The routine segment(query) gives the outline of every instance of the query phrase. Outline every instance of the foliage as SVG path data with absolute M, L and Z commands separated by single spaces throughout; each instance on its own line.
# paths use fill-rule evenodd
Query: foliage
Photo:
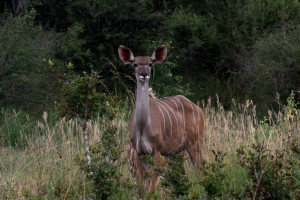
M 3 108 L 2 107 L 0 114 L 0 146 L 15 146 L 22 147 L 27 146 L 27 142 L 28 138 L 32 136 L 32 131 L 34 130 L 35 126 L 35 118 L 23 112 L 14 110 L 13 111 L 9 111 Z
M 168 60 L 162 65 L 156 66 L 156 76 L 153 82 L 154 89 L 161 97 L 178 93 L 184 94 L 196 101 L 206 98 L 212 94 L 218 93 L 227 108 L 232 98 L 241 101 L 252 99 L 258 103 L 258 111 L 263 116 L 267 108 L 272 104 L 272 109 L 277 108 L 273 97 L 277 91 L 285 99 L 291 90 L 299 91 L 299 75 L 298 42 L 300 3 L 295 0 L 281 0 L 267 1 L 251 0 L 237 1 L 223 0 L 211 1 L 151 0 L 147 1 L 127 0 L 122 2 L 89 0 L 84 2 L 80 0 L 70 1 L 31 0 L 25 1 L 21 0 L 6 4 L 7 11 L 15 13 L 9 17 L 3 14 L 5 18 L 2 31 L 2 55 L 0 60 L 6 62 L 5 66 L 15 66 L 11 72 L 6 71 L 1 77 L 0 93 L 3 104 L 14 107 L 21 107 L 31 111 L 32 104 L 40 113 L 42 108 L 53 108 L 51 102 L 55 96 L 55 85 L 46 72 L 47 67 L 40 62 L 44 58 L 51 58 L 57 63 L 72 62 L 76 73 L 98 71 L 109 92 L 124 96 L 134 88 L 134 79 L 131 67 L 121 65 L 117 55 L 117 49 L 120 44 L 127 46 L 141 55 L 147 55 L 149 49 L 153 50 L 153 45 L 167 44 L 170 50 Z M 21 12 L 17 13 L 13 4 L 23 6 Z M 14 92 L 9 92 L 9 84 L 13 86 Z M 20 41 L 17 48 L 13 45 L 15 41 Z M 38 68 L 40 76 L 34 76 Z M 38 46 L 39 51 L 31 46 Z M 18 37 L 26 38 L 21 41 Z M 26 22 L 31 25 L 25 27 Z M 29 86 L 24 89 L 23 85 Z
M 62 117 L 73 118 L 77 119 L 82 130 L 85 146 L 85 150 L 87 161 L 83 160 L 80 164 L 82 168 L 86 167 L 87 174 L 92 181 L 95 197 L 98 199 L 108 199 L 109 197 L 121 195 L 121 192 L 117 191 L 120 187 L 119 181 L 120 175 L 118 170 L 118 166 L 112 167 L 113 163 L 120 158 L 121 151 L 117 147 L 119 141 L 116 134 L 116 128 L 112 126 L 108 127 L 104 132 L 101 139 L 100 146 L 90 152 L 88 136 L 89 136 L 88 122 L 98 113 L 101 113 L 97 116 L 102 117 L 104 116 L 111 121 L 116 115 L 115 105 L 112 98 L 104 92 L 96 92 L 100 89 L 104 90 L 105 88 L 101 78 L 96 71 L 89 74 L 83 71 L 83 75 L 76 75 L 73 71 L 74 66 L 70 61 L 66 66 L 68 69 L 68 73 L 61 73 L 56 70 L 53 63 L 50 59 L 48 62 L 54 75 L 58 78 L 61 84 L 60 96 L 57 102 L 57 110 Z
M 272 190 L 273 199 L 299 199 L 299 171 L 300 163 L 299 128 L 299 109 L 295 98 L 296 94 L 292 94 L 286 103 L 281 107 L 281 112 L 271 112 L 267 118 L 262 121 L 256 117 L 255 105 L 249 100 L 244 104 L 234 103 L 234 110 L 227 110 L 217 101 L 218 107 L 212 107 L 209 99 L 207 105 L 203 103 L 203 109 L 205 113 L 207 130 L 204 136 L 203 150 L 204 162 L 201 176 L 196 176 L 191 164 L 184 159 L 185 173 L 173 174 L 173 170 L 180 172 L 183 168 L 181 162 L 177 165 L 171 166 L 165 171 L 170 174 L 171 185 L 166 188 L 157 188 L 161 193 L 154 196 L 141 195 L 138 185 L 131 179 L 127 163 L 128 140 L 121 140 L 128 137 L 128 107 L 119 105 L 119 111 L 113 120 L 107 117 L 92 118 L 87 124 L 88 135 L 92 150 L 92 163 L 96 176 L 90 176 L 89 168 L 84 157 L 80 125 L 77 120 L 56 119 L 55 123 L 49 123 L 46 112 L 42 120 L 33 120 L 31 115 L 27 115 L 17 112 L 17 116 L 9 110 L 3 109 L 0 116 L 7 116 L 5 120 L 0 120 L 1 128 L 6 127 L 11 129 L 22 124 L 21 130 L 32 134 L 32 137 L 26 137 L 26 145 L 22 148 L 0 145 L 0 173 L 1 177 L 0 186 L 0 199 L 87 199 L 91 198 L 96 199 L 96 195 L 105 195 L 112 199 L 140 199 L 150 197 L 161 199 L 175 199 L 179 191 L 187 193 L 177 199 L 253 199 L 256 189 L 259 185 L 256 195 L 257 199 L 269 197 L 269 190 Z M 1 129 L 0 139 L 2 144 L 2 135 L 6 136 L 6 129 Z M 173 185 L 179 188 L 173 193 L 167 193 L 174 189 Z M 259 174 L 263 175 L 258 185 Z M 23 118 L 30 119 L 25 124 Z M 180 191 L 189 185 L 188 190 Z M 104 183 L 95 187 L 96 183 Z M 260 147 L 256 144 L 265 144 Z M 74 155 L 78 155 L 74 161 Z M 162 182 L 166 175 L 161 178 Z M 116 194 L 112 193 L 114 188 Z M 237 148 L 239 152 L 237 157 Z
M 188 177 L 185 171 L 184 164 L 185 159 L 184 155 L 184 151 L 174 155 L 169 155 L 168 158 L 167 163 L 168 163 L 167 167 L 163 171 L 163 178 L 161 182 L 161 185 L 166 188 L 169 189 L 168 193 L 172 199 L 188 199 L 189 194 L 189 190 L 192 184 L 188 178 Z
M 33 22 L 36 15 L 35 11 L 32 10 L 24 16 L 14 17 L 9 14 L 2 16 L 0 24 L 0 91 L 0 105 L 24 110 L 28 112 L 34 113 L 40 116 L 43 111 L 49 111 L 53 109 L 53 103 L 55 96 L 56 83 L 55 83 L 49 74 L 48 67 L 44 64 L 43 59 L 54 55 L 54 50 L 56 43 L 56 34 L 50 31 L 44 31 L 41 26 L 36 26 Z
M 204 160 L 203 159 L 202 166 L 202 171 L 203 175 L 200 179 L 200 183 L 204 188 L 208 198 L 212 198 L 221 197 L 225 195 L 229 191 L 226 191 L 226 173 L 224 167 L 225 169 L 226 164 L 224 163 L 224 159 L 226 155 L 226 153 L 220 151 L 216 152 L 213 149 L 214 158 L 214 162 L 208 163 Z
M 300 197 L 300 182 L 299 175 L 300 171 L 299 148 L 299 137 L 292 130 L 291 126 L 295 126 L 294 122 L 298 121 L 299 115 L 298 108 L 298 104 L 295 99 L 295 93 L 292 91 L 286 102 L 282 109 L 282 113 L 280 112 L 277 116 L 278 121 L 274 124 L 272 119 L 268 119 L 265 117 L 263 121 L 260 122 L 261 130 L 255 134 L 256 142 L 250 145 L 241 145 L 237 150 L 237 155 L 241 166 L 247 169 L 247 174 L 248 184 L 244 191 L 244 195 L 251 198 L 270 199 L 296 199 Z M 273 136 L 272 126 L 275 126 L 281 127 L 279 128 L 282 142 L 286 142 L 285 148 L 281 148 L 277 145 L 275 149 L 270 148 L 270 140 Z
M 85 72 L 81 75 L 77 75 L 72 71 L 73 65 L 71 62 L 66 65 L 68 69 L 69 68 L 68 72 L 60 72 L 56 71 L 55 67 L 51 66 L 51 69 L 55 77 L 58 78 L 61 85 L 61 90 L 58 99 L 56 103 L 56 107 L 58 111 L 61 116 L 65 116 L 70 118 L 74 117 L 79 118 L 82 120 L 89 120 L 97 114 L 101 116 L 105 115 L 111 119 L 114 117 L 116 112 L 112 97 L 105 93 L 105 86 L 103 85 L 103 81 L 97 72 L 92 72 L 89 74 Z M 51 60 L 49 60 L 50 65 L 54 65 Z M 97 92 L 97 90 L 101 90 L 102 92 Z
M 78 71 L 80 73 L 84 70 L 89 72 L 93 69 L 93 65 L 89 62 L 91 62 L 92 53 L 91 53 L 90 49 L 86 48 L 83 47 L 86 42 L 85 40 L 80 38 L 80 35 L 82 35 L 84 31 L 84 28 L 82 23 L 78 22 L 79 23 L 76 23 L 72 26 L 68 28 L 67 32 L 63 34 L 60 34 L 59 40 L 59 44 L 55 56 L 58 61 L 62 61 L 63 62 L 66 60 L 72 63 L 74 68 L 74 70 Z
M 259 106 L 259 110 L 265 109 L 271 104 L 275 105 L 274 99 L 275 91 L 280 92 L 280 95 L 285 98 L 289 96 L 291 90 L 293 90 L 297 88 L 299 84 L 299 77 L 300 61 L 297 55 L 299 54 L 300 50 L 297 44 L 299 41 L 299 37 L 295 35 L 299 31 L 299 27 L 284 27 L 277 32 L 270 34 L 266 37 L 264 37 L 257 41 L 254 45 L 252 56 L 245 64 L 245 70 L 242 81 L 247 84 L 246 93 L 258 102 L 263 102 Z
M 285 98 L 289 95 L 285 92 L 297 88 L 298 76 L 297 63 L 297 48 L 297 41 L 287 42 L 284 36 L 280 36 L 272 42 L 266 38 L 283 29 L 291 33 L 298 25 L 300 15 L 299 14 L 300 5 L 298 1 L 292 0 L 287 1 L 283 0 L 269 1 L 262 2 L 253 0 L 245 1 L 236 1 L 220 0 L 218 1 L 205 1 L 201 3 L 192 2 L 187 6 L 177 10 L 169 19 L 168 17 L 165 24 L 171 35 L 169 37 L 174 43 L 176 53 L 181 52 L 179 65 L 182 69 L 181 73 L 185 73 L 184 79 L 191 78 L 192 88 L 196 91 L 198 96 L 202 94 L 208 95 L 203 85 L 210 87 L 208 91 L 218 93 L 226 99 L 224 102 L 229 102 L 231 98 L 240 99 L 253 99 L 257 102 L 261 102 L 263 105 L 258 105 L 259 112 L 264 111 L 270 103 L 274 106 L 274 96 L 275 92 L 281 93 Z M 266 57 L 257 50 L 257 42 L 264 42 L 264 46 L 260 46 L 262 52 L 265 50 L 271 53 Z M 256 55 L 262 59 L 253 68 L 253 58 L 256 59 Z M 291 40 L 297 40 L 297 36 L 291 34 Z M 287 46 L 287 49 L 276 48 L 281 46 Z M 276 51 L 276 57 L 272 57 Z M 279 71 L 277 67 L 282 66 Z M 274 46 L 274 42 L 278 44 Z M 290 78 L 285 78 L 291 75 Z
M 285 120 L 297 120 L 297 118 L 299 118 L 300 113 L 299 104 L 300 103 L 295 100 L 295 94 L 293 90 L 292 90 L 290 95 L 287 99 L 286 101 L 286 105 L 283 106 L 283 116 L 285 116 Z
M 37 20 L 46 26 L 56 28 L 57 31 L 62 32 L 69 32 L 80 23 L 83 30 L 76 39 L 84 41 L 81 45 L 81 50 L 85 51 L 88 50 L 92 53 L 89 57 L 85 58 L 86 63 L 84 65 L 72 61 L 78 67 L 87 71 L 86 67 L 91 65 L 94 67 L 102 67 L 101 71 L 104 73 L 104 66 L 98 63 L 104 63 L 99 57 L 116 58 L 116 55 L 112 56 L 116 51 L 117 47 L 121 44 L 129 46 L 133 49 L 142 49 L 145 47 L 138 47 L 145 42 L 145 38 L 154 38 L 156 32 L 146 27 L 154 27 L 161 22 L 159 20 L 162 18 L 158 15 L 151 15 L 148 6 L 148 2 L 141 4 L 140 2 L 133 0 L 119 2 L 111 1 L 100 1 L 92 0 L 83 2 L 79 0 L 73 1 L 56 1 L 56 4 L 52 1 L 45 1 L 35 0 L 32 5 L 37 10 L 39 15 Z M 62 18 L 66 20 L 61 21 Z
M 117 132 L 117 128 L 113 126 L 107 124 L 100 141 L 91 148 L 91 156 L 93 161 L 92 166 L 93 171 L 93 175 L 88 177 L 92 180 L 93 185 L 93 189 L 96 199 L 131 199 L 126 195 L 126 191 L 131 187 L 129 183 L 124 180 L 122 172 L 120 171 L 121 167 L 121 155 L 122 151 L 120 147 L 120 141 Z M 89 170 L 85 160 L 78 157 L 77 161 L 87 174 L 89 173 Z
M 275 150 L 275 152 L 271 152 L 264 143 L 253 144 L 248 147 L 242 146 L 237 150 L 237 154 L 239 158 L 241 165 L 248 169 L 249 177 L 249 184 L 247 188 L 245 188 L 245 195 L 250 198 L 269 199 L 295 199 L 299 198 L 300 193 L 299 164 L 299 159 L 295 159 L 294 155 L 289 151 L 285 151 Z
M 179 9 L 174 12 L 169 19 L 165 21 L 165 25 L 169 31 L 169 36 L 173 42 L 173 54 L 176 55 L 172 57 L 180 61 L 177 71 L 187 76 L 187 74 L 193 78 L 198 78 L 194 75 L 202 75 L 199 73 L 207 71 L 214 71 L 215 59 L 211 59 L 218 54 L 220 36 L 217 33 L 215 27 L 209 26 L 207 19 L 203 16 L 199 15 L 191 10 L 192 9 Z
M 174 51 L 174 47 L 172 41 L 153 41 L 149 42 L 149 51 L 153 51 L 156 48 L 162 44 L 163 44 L 167 45 L 168 51 L 170 54 L 167 59 L 163 64 L 159 65 L 155 65 L 152 70 L 153 70 L 152 75 L 151 85 L 154 89 L 155 93 L 162 97 L 169 96 L 177 94 L 183 94 L 189 97 L 191 97 L 193 94 L 188 83 L 184 81 L 184 77 L 181 75 L 176 75 L 176 71 L 178 70 L 178 62 L 176 57 L 177 56 L 172 53 Z
M 160 31 L 154 27 L 158 27 L 162 24 L 163 16 L 160 12 L 155 13 L 151 10 L 152 6 L 150 1 L 141 2 L 134 0 L 129 0 L 120 2 L 112 1 L 99 1 L 95 0 L 83 1 L 80 0 L 72 1 L 31 0 L 32 7 L 36 9 L 38 14 L 35 21 L 44 25 L 43 26 L 49 29 L 54 29 L 60 33 L 60 45 L 56 52 L 56 59 L 63 61 L 71 61 L 75 67 L 75 71 L 80 73 L 84 71 L 88 72 L 93 71 L 98 71 L 103 79 L 107 87 L 110 92 L 116 92 L 120 95 L 126 94 L 127 90 L 115 77 L 115 73 L 120 73 L 127 87 L 131 89 L 135 86 L 132 77 L 131 67 L 121 65 L 116 68 L 118 72 L 112 69 L 112 65 L 120 63 L 117 54 L 117 49 L 120 44 L 126 45 L 136 52 L 144 53 L 147 48 L 147 41 L 158 37 Z
M 30 120 L 33 127 L 28 131 L 25 123 L 20 131 L 26 132 L 22 133 L 21 141 L 26 140 L 26 145 L 19 147 L 20 142 L 17 146 L 4 146 L 0 145 L 0 150 L 1 154 L 0 159 L 1 178 L 0 185 L 0 199 L 16 199 L 20 198 L 31 199 L 78 199 L 86 195 L 91 193 L 90 183 L 80 171 L 79 167 L 73 162 L 74 152 L 79 152 L 82 148 L 82 143 L 78 134 L 78 124 L 73 120 L 55 119 L 55 123 L 45 112 L 42 120 L 38 120 L 27 114 L 28 121 Z M 6 122 L 6 126 L 17 127 L 22 123 L 22 113 L 18 113 L 18 119 L 11 119 L 12 125 Z M 6 115 L 10 115 L 11 111 L 6 111 Z M 91 135 L 95 135 L 94 131 Z

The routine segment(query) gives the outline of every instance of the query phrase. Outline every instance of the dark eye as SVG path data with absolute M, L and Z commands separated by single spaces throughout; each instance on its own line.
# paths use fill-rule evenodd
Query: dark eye
M 135 64 L 134 63 L 134 67 L 137 67 L 139 65 Z
M 148 65 L 150 66 L 151 67 L 152 67 L 152 63 Z

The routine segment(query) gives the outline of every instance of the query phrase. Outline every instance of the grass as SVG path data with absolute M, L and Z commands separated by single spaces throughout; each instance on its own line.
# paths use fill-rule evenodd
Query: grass
M 73 184 L 79 180 L 85 185 L 85 179 L 78 166 L 76 166 L 73 160 L 75 155 L 83 149 L 80 137 L 78 137 L 78 131 L 73 132 L 78 128 L 75 122 L 67 122 L 61 121 L 51 128 L 47 127 L 47 123 L 37 122 L 36 127 L 36 131 L 38 132 L 42 129 L 46 129 L 46 134 L 28 139 L 28 146 L 22 150 L 15 147 L 1 147 L 1 170 L 3 174 L 0 188 L 2 197 L 8 197 L 13 199 L 17 197 L 26 196 L 30 197 L 41 196 L 47 196 L 61 193 L 66 197 L 61 199 L 67 199 L 68 195 L 77 191 L 79 184 Z M 82 194 L 74 194 L 78 196 Z
M 75 161 L 76 156 L 84 154 L 84 148 L 80 128 L 77 122 L 73 120 L 68 121 L 62 119 L 53 123 L 48 123 L 48 117 L 46 112 L 40 121 L 34 121 L 31 129 L 25 129 L 31 133 L 21 132 L 21 138 L 26 138 L 25 144 L 20 147 L 9 145 L 1 145 L 0 150 L 0 199 L 87 199 L 92 195 L 91 183 Z M 246 172 L 238 163 L 236 151 L 241 145 L 249 145 L 258 141 L 264 141 L 271 151 L 288 148 L 289 142 L 293 139 L 300 141 L 299 135 L 300 125 L 300 117 L 299 110 L 285 106 L 281 111 L 277 113 L 269 111 L 268 116 L 262 120 L 258 119 L 256 115 L 256 108 L 252 101 L 248 101 L 244 104 L 238 104 L 233 101 L 232 110 L 226 111 L 219 102 L 217 97 L 214 104 L 210 98 L 206 101 L 202 101 L 200 106 L 204 110 L 206 118 L 205 125 L 206 128 L 203 148 L 204 154 L 204 159 L 209 163 L 213 162 L 215 158 L 213 151 L 226 153 L 224 160 L 225 165 L 224 172 L 227 178 L 225 181 L 227 189 L 240 194 L 248 184 Z M 124 178 L 130 178 L 128 167 L 127 149 L 129 144 L 127 133 L 128 108 L 122 108 L 117 117 L 112 123 L 117 126 L 122 150 L 122 163 L 121 170 Z M 95 144 L 100 140 L 103 129 L 102 122 L 99 118 L 89 122 L 89 140 L 91 145 Z M 192 193 L 199 194 L 205 197 L 204 189 L 200 186 L 194 185 L 191 188 Z M 191 180 L 197 182 L 192 176 L 192 168 L 189 161 L 185 165 Z M 7 126 L 13 126 L 13 124 L 8 122 L 1 124 L 0 131 L 9 130 Z M 21 131 L 23 124 L 19 124 Z

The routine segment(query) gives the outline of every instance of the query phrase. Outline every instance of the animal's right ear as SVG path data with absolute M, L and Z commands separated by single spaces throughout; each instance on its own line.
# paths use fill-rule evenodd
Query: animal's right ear
M 124 64 L 133 64 L 134 60 L 134 56 L 131 50 L 128 48 L 122 45 L 120 45 L 120 47 L 118 49 L 119 58 L 122 60 Z

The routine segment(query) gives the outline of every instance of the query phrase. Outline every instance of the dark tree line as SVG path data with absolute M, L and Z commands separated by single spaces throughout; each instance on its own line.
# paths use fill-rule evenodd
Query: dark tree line
M 59 0 L 15 0 L 11 1 L 2 1 L 0 5 L 1 18 L 0 41 L 0 105 L 11 107 L 22 108 L 30 111 L 39 112 L 45 109 L 51 109 L 55 96 L 55 83 L 49 74 L 47 62 L 50 58 L 62 73 L 66 73 L 66 65 L 71 62 L 78 74 L 83 71 L 98 71 L 107 84 L 108 91 L 121 96 L 126 94 L 124 90 L 124 82 L 130 90 L 134 87 L 134 83 L 127 75 L 132 76 L 133 71 L 130 67 L 121 65 L 117 57 L 117 49 L 120 44 L 130 47 L 133 51 L 142 54 L 150 54 L 156 45 L 167 44 L 169 48 L 169 56 L 167 62 L 163 65 L 156 67 L 153 86 L 160 96 L 178 93 L 184 93 L 195 101 L 204 99 L 217 93 L 226 106 L 230 106 L 231 98 L 241 101 L 252 98 L 258 105 L 259 111 L 263 112 L 267 109 L 277 109 L 277 104 L 275 96 L 276 92 L 280 94 L 283 101 L 289 95 L 292 90 L 299 91 L 300 75 L 300 49 L 299 45 L 300 15 L 300 3 L 296 0 L 275 0 L 271 1 L 249 0 L 236 1 L 228 0 L 204 0 L 198 1 L 166 0 L 162 1 L 154 0 L 129 0 L 123 1 L 101 0 L 75 1 Z M 116 72 L 121 76 L 123 83 L 114 76 Z M 111 62 L 116 66 L 117 71 L 112 67 Z

